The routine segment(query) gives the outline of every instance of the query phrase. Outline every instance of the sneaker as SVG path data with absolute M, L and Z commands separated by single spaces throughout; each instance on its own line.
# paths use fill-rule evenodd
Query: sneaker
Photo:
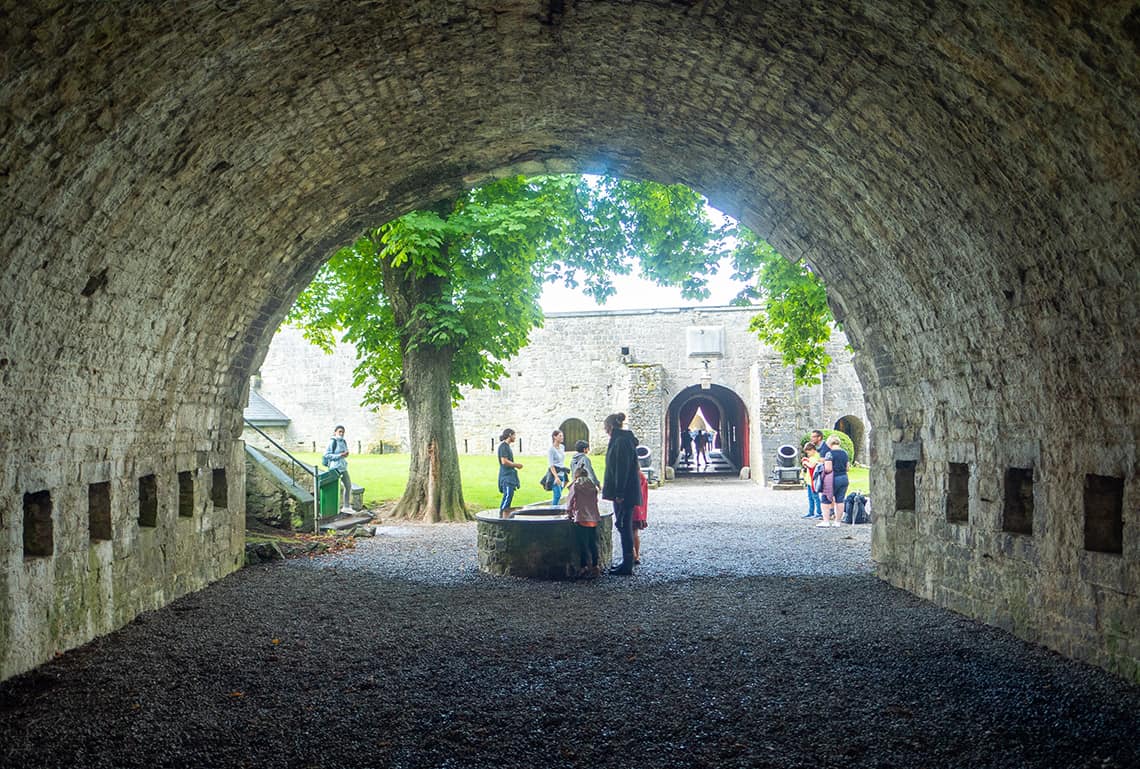
M 820 528 L 827 528 L 831 526 L 829 525 L 832 525 L 827 522 L 822 522 L 815 524 L 815 527 Z
M 348 514 L 355 514 L 356 511 L 350 506 L 346 506 L 341 508 L 340 512 Z
M 831 524 L 832 527 L 840 527 L 841 523 L 837 521 L 833 521 Z
M 810 512 L 800 517 L 807 519 L 805 518 L 812 518 L 817 517 L 812 513 Z

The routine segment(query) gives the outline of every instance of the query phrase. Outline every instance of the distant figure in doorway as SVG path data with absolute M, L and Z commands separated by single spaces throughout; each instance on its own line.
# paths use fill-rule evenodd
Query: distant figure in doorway
M 640 531 L 647 528 L 648 482 L 646 474 L 641 470 L 640 478 L 641 502 L 633 507 L 632 516 L 633 552 L 634 564 L 640 564 Z
M 351 505 L 351 493 L 352 489 L 351 482 L 347 467 L 347 458 L 349 451 L 345 435 L 345 429 L 343 425 L 337 425 L 324 455 L 323 462 L 329 469 L 337 472 L 342 486 L 342 513 L 351 513 L 355 512 Z
M 580 567 L 577 573 L 578 577 L 592 578 L 600 574 L 597 528 L 600 521 L 600 515 L 598 505 L 598 487 L 589 477 L 586 466 L 580 464 L 574 472 L 574 480 L 570 485 L 567 497 L 567 517 L 576 524 L 574 528 L 580 563 Z
M 589 445 L 586 440 L 580 440 L 576 442 L 575 448 L 576 452 L 571 459 L 570 468 L 570 474 L 572 478 L 577 478 L 577 472 L 581 467 L 586 470 L 588 479 L 599 491 L 602 487 L 597 478 L 591 461 L 588 455 Z
M 824 486 L 821 498 L 823 509 L 823 518 L 818 527 L 839 526 L 844 513 L 844 501 L 849 483 L 847 472 L 849 460 L 848 453 L 841 448 L 840 439 L 833 434 L 827 441 L 828 452 L 824 455 Z M 829 522 L 829 511 L 833 517 Z
M 565 452 L 562 445 L 563 441 L 563 433 L 557 429 L 552 432 L 552 444 L 548 451 L 548 470 L 554 480 L 552 484 L 553 498 L 552 505 L 559 505 L 564 487 L 569 486 L 569 475 L 565 460 Z
M 605 417 L 604 428 L 610 439 L 607 451 L 602 493 L 603 498 L 613 502 L 615 527 L 618 531 L 621 539 L 622 561 L 611 569 L 611 574 L 632 575 L 634 562 L 632 509 L 641 502 L 641 470 L 636 451 L 638 443 L 633 433 L 623 428 L 626 417 L 624 413 L 615 413 Z
M 801 462 L 804 472 L 804 476 L 807 488 L 808 502 L 808 511 L 802 518 L 822 518 L 821 502 L 819 493 L 814 488 L 815 473 L 823 473 L 822 460 L 814 444 L 809 441 L 803 445 L 803 455 Z
M 523 465 L 514 461 L 513 451 L 510 445 L 516 440 L 516 434 L 513 429 L 507 428 L 502 431 L 497 454 L 499 461 L 498 487 L 503 496 L 500 505 L 500 513 L 501 517 L 509 516 L 514 494 L 520 485 L 518 470 L 522 469 Z
M 708 442 L 708 434 L 704 429 L 699 429 L 696 434 L 695 441 L 695 445 L 697 460 L 697 464 L 698 470 L 701 465 L 702 459 L 706 468 L 709 464 L 706 447 Z
M 691 463 L 693 459 L 693 437 L 690 431 L 686 430 L 681 430 L 681 447 L 683 458 L 686 463 Z

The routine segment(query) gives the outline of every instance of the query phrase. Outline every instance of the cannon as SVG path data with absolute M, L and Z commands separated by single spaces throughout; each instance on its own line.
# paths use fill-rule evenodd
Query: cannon
M 801 487 L 800 478 L 800 469 L 797 462 L 798 452 L 796 448 L 788 443 L 777 448 L 776 468 L 772 470 L 771 479 L 775 489 L 797 489 Z

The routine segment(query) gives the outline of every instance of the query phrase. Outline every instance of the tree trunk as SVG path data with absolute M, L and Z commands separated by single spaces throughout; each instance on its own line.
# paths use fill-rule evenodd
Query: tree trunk
M 397 517 L 422 520 L 426 522 L 461 521 L 470 519 L 463 499 L 450 396 L 450 380 L 451 358 L 447 349 L 417 349 L 404 353 L 404 393 L 408 411 L 411 455 L 408 481 L 405 491 L 394 512 Z

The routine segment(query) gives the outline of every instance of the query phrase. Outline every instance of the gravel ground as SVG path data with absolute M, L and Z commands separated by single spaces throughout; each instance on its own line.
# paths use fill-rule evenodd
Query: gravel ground
M 935 607 L 873 578 L 867 526 L 822 530 L 801 519 L 802 494 L 762 490 L 747 483 L 692 481 L 654 491 L 638 574 L 571 584 L 482 576 L 476 570 L 474 525 L 387 525 L 353 552 L 249 568 L 0 687 L 0 765 L 7 767 L 655 767 L 1003 767 L 1140 767 L 1140 688 Z

